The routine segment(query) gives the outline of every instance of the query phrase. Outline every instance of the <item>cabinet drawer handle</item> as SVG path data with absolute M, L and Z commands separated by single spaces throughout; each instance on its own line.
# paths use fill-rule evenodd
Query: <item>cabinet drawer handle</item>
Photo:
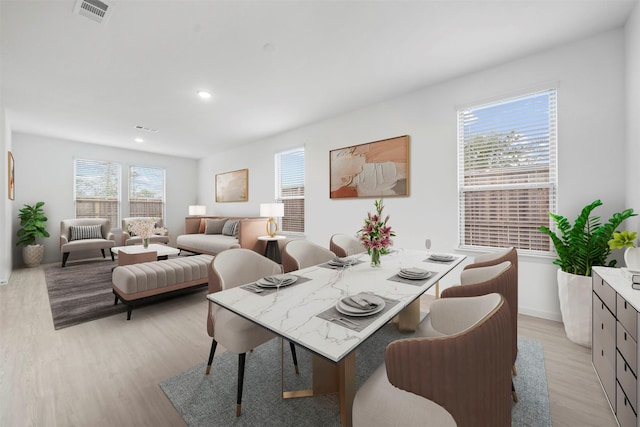
M 604 325 L 605 324 L 601 323 L 601 329 L 604 330 Z
M 602 348 L 601 353 L 601 355 L 604 356 L 604 352 Z
M 624 365 L 624 371 L 627 372 L 627 366 L 628 366 L 626 362 Z
M 627 334 L 628 333 L 624 332 L 624 340 L 627 341 Z
M 625 301 L 624 304 L 624 308 L 626 311 L 627 307 L 627 301 Z
M 624 401 L 624 405 L 627 406 L 627 398 L 625 395 Z

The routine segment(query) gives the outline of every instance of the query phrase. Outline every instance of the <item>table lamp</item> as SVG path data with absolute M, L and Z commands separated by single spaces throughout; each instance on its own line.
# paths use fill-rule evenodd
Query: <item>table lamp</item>
M 267 222 L 266 227 L 267 234 L 271 237 L 275 237 L 278 230 L 278 225 L 274 217 L 284 217 L 284 203 L 264 203 L 260 205 L 260 216 L 269 218 Z
M 189 215 L 192 216 L 201 216 L 206 215 L 206 206 L 200 205 L 190 205 L 189 208 Z

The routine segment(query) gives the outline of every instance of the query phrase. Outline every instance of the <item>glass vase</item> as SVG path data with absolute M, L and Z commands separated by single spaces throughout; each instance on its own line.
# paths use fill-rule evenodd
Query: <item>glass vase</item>
M 146 250 L 149 246 L 149 239 L 147 238 L 143 238 L 143 246 Z
M 379 267 L 380 265 L 380 256 L 381 254 L 379 249 L 371 249 L 371 267 Z

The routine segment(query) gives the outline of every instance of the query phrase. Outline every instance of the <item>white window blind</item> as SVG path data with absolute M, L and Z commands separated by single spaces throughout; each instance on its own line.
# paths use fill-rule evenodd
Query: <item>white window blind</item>
M 92 160 L 76 159 L 74 163 L 75 188 L 74 192 L 76 211 L 76 218 L 106 218 L 110 220 L 112 227 L 118 227 L 120 210 L 120 186 L 121 168 L 119 164 Z
M 136 166 L 130 166 L 129 171 L 129 204 L 131 217 L 149 217 L 164 218 L 165 198 L 165 169 L 160 168 Z
M 304 148 L 298 148 L 275 154 L 276 186 L 276 201 L 280 203 L 284 203 L 285 212 L 284 217 L 280 219 L 280 229 L 285 232 L 304 233 L 304 187 L 305 179 L 304 156 Z
M 547 236 L 538 231 L 539 225 L 549 225 L 548 211 L 556 212 L 557 160 L 557 98 L 555 88 L 523 96 L 458 111 L 459 237 L 461 247 L 506 247 L 513 246 L 525 251 L 542 252 L 551 252 L 550 242 Z

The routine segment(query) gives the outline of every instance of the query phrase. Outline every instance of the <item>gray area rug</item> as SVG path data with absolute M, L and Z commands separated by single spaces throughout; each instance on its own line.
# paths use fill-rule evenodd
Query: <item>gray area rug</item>
M 104 260 L 74 263 L 63 268 L 59 265 L 49 265 L 44 268 L 54 326 L 56 330 L 112 315 L 119 313 L 126 312 L 126 306 L 120 303 L 114 306 L 114 295 L 112 291 L 112 269 L 118 264 L 108 258 Z
M 160 383 L 161 388 L 189 426 L 340 426 L 338 398 L 334 395 L 284 400 L 280 398 L 280 339 L 274 339 L 247 354 L 245 373 L 242 412 L 241 417 L 235 418 L 235 395 L 237 388 L 237 355 L 229 352 L 215 355 L 210 376 L 205 376 L 205 362 Z M 551 426 L 547 385 L 542 345 L 536 341 L 520 338 L 518 359 L 516 364 L 518 373 L 514 380 L 519 399 L 518 403 L 513 405 L 513 426 L 531 426 L 542 427 Z M 388 324 L 358 348 L 356 356 L 356 383 L 358 388 L 383 361 L 383 352 L 386 345 L 393 340 L 411 336 L 397 332 L 394 325 Z M 285 390 L 311 388 L 311 358 L 309 353 L 297 346 L 300 375 L 295 377 L 288 344 L 284 347 Z

